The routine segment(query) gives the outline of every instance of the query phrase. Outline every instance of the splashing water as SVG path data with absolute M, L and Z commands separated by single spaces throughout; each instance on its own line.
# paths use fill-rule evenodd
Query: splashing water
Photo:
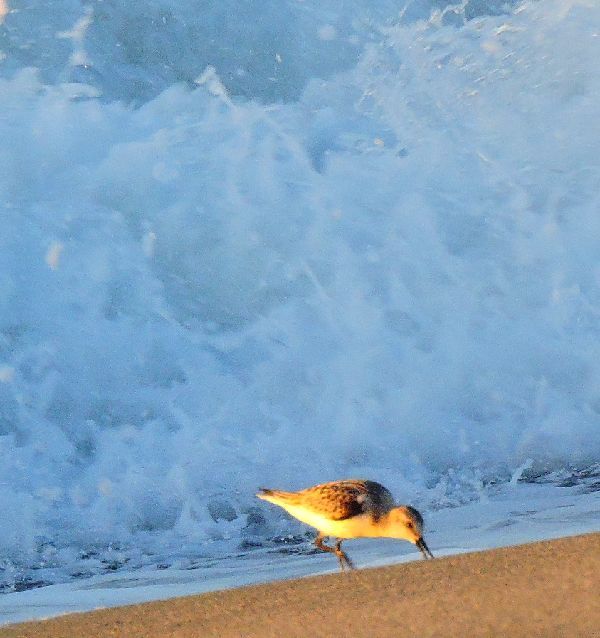
M 411 2 L 400 12 L 395 2 L 333 2 L 248 3 L 227 22 L 233 3 L 129 2 L 123 8 L 100 2 L 0 2 L 0 451 L 1 569 L 10 584 L 34 567 L 104 569 L 171 549 L 210 555 L 239 545 L 242 540 L 299 529 L 270 510 L 258 509 L 252 494 L 259 484 L 297 488 L 334 477 L 366 476 L 382 481 L 401 497 L 430 507 L 465 502 L 494 482 L 591 466 L 600 459 L 600 271 L 597 238 L 600 234 L 600 139 L 599 6 L 580 0 L 522 4 Z

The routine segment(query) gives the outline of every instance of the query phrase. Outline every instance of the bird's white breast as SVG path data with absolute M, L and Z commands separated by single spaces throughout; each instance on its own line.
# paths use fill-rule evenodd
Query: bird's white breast
M 304 523 L 315 528 L 324 535 L 342 538 L 354 538 L 364 536 L 370 536 L 369 531 L 372 526 L 371 520 L 369 516 L 361 515 L 342 520 L 333 520 L 313 510 L 297 505 L 285 505 L 284 509 L 294 517 Z

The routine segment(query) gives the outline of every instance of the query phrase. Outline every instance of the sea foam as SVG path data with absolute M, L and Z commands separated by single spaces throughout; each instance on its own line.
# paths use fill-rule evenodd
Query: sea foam
M 0 409 L 1 555 L 8 582 L 32 566 L 114 565 L 132 559 L 134 546 L 155 554 L 171 546 L 198 552 L 226 551 L 243 540 L 300 529 L 254 501 L 257 485 L 295 488 L 343 476 L 369 476 L 426 508 L 480 496 L 490 482 L 590 465 L 600 459 L 599 282 L 600 133 L 599 8 L 586 1 L 525 2 L 501 12 L 499 3 L 409 3 L 401 13 L 394 3 L 337 2 L 326 10 L 312 3 L 251 3 L 229 23 L 223 2 L 201 10 L 191 3 L 133 2 L 119 8 L 106 3 L 19 3 L 9 0 L 2 29 L 0 75 Z

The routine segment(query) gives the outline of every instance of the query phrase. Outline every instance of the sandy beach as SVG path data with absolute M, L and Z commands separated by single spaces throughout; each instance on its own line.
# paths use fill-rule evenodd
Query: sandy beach
M 0 630 L 0 637 L 96 638 L 120 636 L 153 638 L 166 637 L 226 637 L 343 636 L 497 636 L 592 637 L 600 635 L 600 533 L 585 535 L 381 568 L 278 582 L 163 601 L 64 616 L 44 621 L 9 626 Z

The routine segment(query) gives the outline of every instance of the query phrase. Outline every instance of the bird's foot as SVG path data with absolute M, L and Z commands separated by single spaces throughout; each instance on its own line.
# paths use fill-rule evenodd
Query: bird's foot
M 335 546 L 334 550 L 337 557 L 340 563 L 341 570 L 344 571 L 346 570 L 346 566 L 349 570 L 354 570 L 355 566 L 351 560 L 343 550 L 341 550 L 341 541 L 338 541 Z
M 346 568 L 351 571 L 355 569 L 355 566 L 351 560 L 344 552 L 341 551 L 336 553 L 340 563 L 341 571 L 344 572 L 346 571 Z

